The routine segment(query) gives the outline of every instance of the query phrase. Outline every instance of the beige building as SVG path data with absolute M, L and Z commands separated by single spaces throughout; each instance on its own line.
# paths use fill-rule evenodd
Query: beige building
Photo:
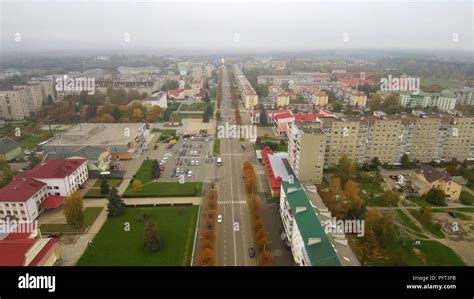
M 272 102 L 273 103 L 274 103 L 279 107 L 283 107 L 289 105 L 290 98 L 290 94 L 284 90 L 284 89 L 279 86 L 269 86 L 268 90 L 268 94 Z
M 346 120 L 348 119 L 341 120 L 330 118 L 323 118 L 323 131 L 327 134 L 325 161 L 325 167 L 330 166 L 334 166 L 338 164 L 339 160 L 343 155 L 347 155 L 352 160 L 358 162 L 363 158 L 358 158 L 359 130 L 360 124 L 358 120 Z
M 426 193 L 432 188 L 438 188 L 442 190 L 446 195 L 448 199 L 455 200 L 459 200 L 460 195 L 462 188 L 460 184 L 451 179 L 449 175 L 443 173 L 429 165 L 422 165 L 420 169 L 416 173 L 417 177 L 422 180 L 423 180 L 429 184 L 429 188 L 426 188 L 426 190 L 420 190 L 422 194 Z
M 27 93 L 26 89 L 15 89 L 17 90 L 0 91 L 0 116 L 8 120 L 22 120 L 30 115 L 30 110 L 28 104 Z
M 304 182 L 310 181 L 314 183 L 321 183 L 322 179 L 325 153 L 325 143 L 326 137 L 319 124 L 311 122 L 301 122 L 297 125 L 288 122 L 287 135 L 288 133 L 288 161 L 294 172 L 298 180 Z

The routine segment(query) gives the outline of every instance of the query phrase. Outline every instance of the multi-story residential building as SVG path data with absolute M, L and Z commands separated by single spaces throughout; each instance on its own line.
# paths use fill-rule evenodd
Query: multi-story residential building
M 414 108 L 417 107 L 425 108 L 428 107 L 436 107 L 440 110 L 445 111 L 454 110 L 457 102 L 457 99 L 455 94 L 448 92 L 443 92 L 439 94 L 429 94 L 425 93 L 415 94 L 404 93 L 400 94 L 400 102 L 401 106 Z
M 28 105 L 28 94 L 26 89 L 22 88 L 23 89 L 17 89 L 4 91 L 0 91 L 0 115 L 7 120 L 22 120 L 30 115 L 30 109 Z
M 287 136 L 288 134 L 288 161 L 294 172 L 298 180 L 305 182 L 306 181 L 310 181 L 316 183 L 321 183 L 322 179 L 325 154 L 325 148 L 326 136 L 319 126 L 321 125 L 310 122 L 301 122 L 297 124 L 288 123 Z
M 258 96 L 254 89 L 242 72 L 237 64 L 233 65 L 234 76 L 238 87 L 240 92 L 241 98 L 243 102 L 246 109 L 253 109 L 258 103 Z
M 26 100 L 29 112 L 30 113 L 34 113 L 38 112 L 41 108 L 44 101 L 41 89 L 41 85 L 34 83 L 36 84 L 20 85 L 13 86 L 14 91 L 15 90 L 20 90 L 24 89 L 26 92 Z
M 310 202 L 302 186 L 298 180 L 293 180 L 293 182 L 285 181 L 281 182 L 280 201 L 280 214 L 287 239 L 291 245 L 291 249 L 294 260 L 299 266 L 340 266 L 341 263 L 337 254 Z
M 57 100 L 54 91 L 54 84 L 53 86 L 54 78 L 51 76 L 47 76 L 45 77 L 33 78 L 27 82 L 29 83 L 27 84 L 39 84 L 40 86 L 43 99 L 43 103 L 47 104 L 48 102 L 48 98 L 50 98 L 54 103 Z
M 383 118 L 372 117 L 360 118 L 360 129 L 359 134 L 362 135 L 365 128 L 367 131 L 367 137 L 361 136 L 360 139 L 365 141 L 365 152 L 363 155 L 363 161 L 370 161 L 376 157 L 383 163 L 389 163 L 391 164 L 396 162 L 400 159 L 399 154 L 400 142 L 401 119 L 397 117 L 393 118 L 384 116 Z M 360 144 L 361 148 L 363 149 L 364 144 Z
M 360 124 L 358 120 L 354 119 L 344 119 L 322 118 L 322 130 L 327 134 L 326 142 L 325 167 L 337 165 L 340 159 L 343 155 L 347 155 L 352 160 L 361 164 L 363 158 L 359 155 L 358 155 L 360 147 L 360 139 L 359 132 Z
M 140 93 L 144 93 L 151 94 L 156 91 L 160 89 L 162 84 L 161 80 L 153 80 L 149 81 L 95 81 L 95 89 L 101 92 L 106 93 L 109 88 L 118 89 L 123 89 L 128 92 L 134 90 Z
M 327 106 L 328 104 L 328 96 L 325 92 L 320 90 L 320 89 L 313 86 L 303 86 L 301 93 L 306 100 L 310 103 L 312 103 L 317 106 Z
M 289 105 L 290 98 L 290 94 L 284 90 L 284 89 L 279 86 L 269 86 L 268 91 L 268 95 L 270 98 L 272 103 L 276 104 L 276 106 L 281 107 L 283 107 Z
M 154 66 L 140 67 L 131 67 L 121 66 L 117 69 L 120 74 L 131 75 L 153 74 L 157 74 L 161 72 L 159 68 Z
M 361 91 L 358 91 L 354 90 L 350 92 L 349 99 L 349 104 L 352 106 L 363 107 L 361 108 L 366 107 L 367 101 L 367 97 L 365 93 Z

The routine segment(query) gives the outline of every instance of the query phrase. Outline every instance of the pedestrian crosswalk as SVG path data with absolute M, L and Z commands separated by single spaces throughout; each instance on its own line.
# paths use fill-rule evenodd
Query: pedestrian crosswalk
M 246 201 L 218 201 L 218 204 L 222 205 L 223 204 L 246 204 Z

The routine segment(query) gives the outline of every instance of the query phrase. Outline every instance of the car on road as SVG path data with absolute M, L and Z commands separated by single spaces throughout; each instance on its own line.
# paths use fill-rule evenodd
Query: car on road
M 255 256 L 255 249 L 252 247 L 250 247 L 249 250 L 249 256 L 252 258 L 256 257 Z
M 222 223 L 222 216 L 223 215 L 219 214 L 217 219 L 218 223 Z

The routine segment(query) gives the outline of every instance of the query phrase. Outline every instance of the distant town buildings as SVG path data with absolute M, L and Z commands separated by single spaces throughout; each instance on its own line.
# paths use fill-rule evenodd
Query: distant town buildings
M 447 91 L 439 94 L 429 94 L 425 93 L 415 94 L 400 94 L 400 105 L 404 107 L 409 107 L 414 108 L 418 107 L 422 108 L 431 107 L 436 107 L 442 111 L 447 111 L 454 110 L 456 106 L 458 100 L 455 94 Z
M 253 109 L 258 103 L 258 96 L 254 89 L 245 76 L 242 72 L 237 64 L 233 64 L 233 68 L 235 80 L 239 89 L 241 98 L 243 102 L 246 109 Z

